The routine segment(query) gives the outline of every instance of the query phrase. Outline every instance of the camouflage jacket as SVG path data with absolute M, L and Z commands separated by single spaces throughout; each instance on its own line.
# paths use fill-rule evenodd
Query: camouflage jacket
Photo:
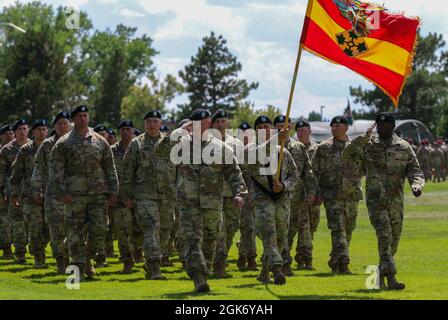
M 19 151 L 21 147 L 15 139 L 1 148 L 0 153 L 0 193 L 9 196 L 10 194 L 10 179 L 12 172 L 12 165 L 15 160 L 16 156 Z M 30 142 L 31 140 L 26 141 Z
M 339 141 L 334 138 L 330 138 L 319 145 L 313 157 L 312 164 L 313 171 L 317 178 L 321 195 L 324 200 L 335 200 L 358 201 L 363 199 L 361 187 L 361 179 L 364 174 L 364 169 L 360 157 L 356 157 L 343 159 L 342 155 L 344 151 L 350 143 L 349 141 L 343 142 Z
M 411 186 L 423 189 L 425 182 L 424 176 L 419 166 L 417 158 L 412 148 L 409 143 L 395 135 L 394 135 L 390 141 L 381 141 L 378 135 L 374 134 L 370 137 L 364 134 L 354 139 L 344 153 L 344 158 L 349 159 L 360 156 L 366 168 L 366 194 L 367 200 L 375 200 L 387 206 L 388 199 L 399 197 L 403 200 L 403 187 L 405 178 L 407 178 Z
M 60 138 L 55 145 L 51 153 L 49 163 L 49 178 L 48 182 L 54 188 L 55 196 L 60 197 L 66 194 L 71 196 L 104 195 L 118 195 L 118 180 L 112 152 L 108 143 L 102 136 L 90 129 L 85 138 L 81 136 L 74 130 Z
M 431 165 L 430 162 L 430 149 L 425 146 L 421 145 L 418 149 L 417 152 L 417 156 L 419 163 L 422 167 L 428 167 Z
M 293 199 L 301 202 L 305 201 L 306 195 L 316 195 L 317 189 L 317 180 L 313 172 L 311 167 L 311 163 L 305 145 L 298 141 L 290 138 L 288 142 L 285 146 L 290 153 L 296 165 L 299 178 L 294 192 Z
M 238 149 L 242 151 L 240 152 L 244 152 L 244 147 L 243 143 L 239 140 L 231 136 L 226 134 L 225 143 L 227 146 L 231 148 L 234 152 L 235 155 Z M 224 197 L 231 197 L 233 196 L 232 191 L 230 186 L 226 181 L 224 184 L 224 192 L 223 190 Z M 247 182 L 246 185 L 247 187 Z
M 176 167 L 170 160 L 170 151 L 171 147 L 170 136 L 162 133 L 159 138 L 154 139 L 145 133 L 133 139 L 125 153 L 123 163 L 120 192 L 120 196 L 124 199 L 155 199 L 175 200 L 176 171 Z
M 21 147 L 12 166 L 12 172 L 10 181 L 11 189 L 11 197 L 20 197 L 25 200 L 31 200 L 34 198 L 32 196 L 31 179 L 34 167 L 34 158 L 38 149 L 37 144 L 33 141 L 31 141 Z
M 247 198 L 247 189 L 243 177 L 242 172 L 231 149 L 226 144 L 210 135 L 207 140 L 202 142 L 198 151 L 202 152 L 206 149 L 206 153 L 212 157 L 216 157 L 220 156 L 221 163 L 206 163 L 202 157 L 198 164 L 193 159 L 193 152 L 190 152 L 188 159 L 177 166 L 179 176 L 177 197 L 179 202 L 183 205 L 212 209 L 221 209 L 223 204 L 223 194 L 224 180 L 228 183 L 232 191 L 232 197 L 239 196 L 243 198 Z M 187 152 L 195 149 L 192 135 L 186 135 L 181 139 L 180 144 L 182 152 Z M 226 163 L 224 158 L 226 153 L 232 155 L 231 163 Z
M 41 196 L 43 197 L 47 194 L 48 195 L 54 195 L 54 190 L 51 190 L 51 187 L 48 183 L 48 174 L 49 160 L 51 152 L 58 139 L 59 138 L 55 135 L 51 137 L 44 140 L 44 141 L 37 151 L 36 155 L 34 160 L 35 164 L 31 179 L 32 192 L 34 198 Z
M 433 166 L 444 166 L 445 162 L 445 154 L 442 148 L 438 147 L 433 148 L 430 154 L 431 161 Z
M 259 199 L 268 200 L 274 200 L 272 189 L 273 181 L 276 177 L 277 173 L 277 166 L 271 168 L 269 164 L 262 164 L 259 160 L 258 155 L 266 156 L 270 155 L 271 158 L 278 163 L 278 157 L 281 147 L 278 145 L 272 146 L 272 143 L 268 141 L 262 144 L 249 143 L 245 148 L 245 158 L 246 164 L 243 165 L 243 170 L 246 171 L 247 180 L 251 179 L 251 199 L 255 200 Z M 286 147 L 284 150 L 284 155 L 280 175 L 280 180 L 284 186 L 284 192 L 277 198 L 282 198 L 286 197 L 291 199 L 297 184 L 299 180 L 299 176 L 297 172 L 297 167 L 291 154 Z M 248 153 L 253 153 L 258 154 L 256 164 L 249 164 L 249 158 Z M 262 170 L 266 170 L 268 172 L 262 172 Z
M 309 144 L 304 144 L 308 153 L 308 155 L 311 162 L 313 158 L 319 144 L 311 140 Z

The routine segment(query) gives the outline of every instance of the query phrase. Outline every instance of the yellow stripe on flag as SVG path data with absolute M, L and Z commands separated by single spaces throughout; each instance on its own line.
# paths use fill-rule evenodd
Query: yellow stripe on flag
M 353 58 L 358 59 L 378 65 L 404 76 L 406 75 L 407 67 L 406 63 L 410 57 L 410 53 L 406 50 L 392 43 L 371 38 L 364 38 L 368 48 L 368 51 Z M 313 2 L 311 9 L 307 12 L 307 16 L 315 23 L 337 44 L 336 34 L 347 31 L 343 28 L 332 19 L 318 1 L 314 0 L 310 0 Z

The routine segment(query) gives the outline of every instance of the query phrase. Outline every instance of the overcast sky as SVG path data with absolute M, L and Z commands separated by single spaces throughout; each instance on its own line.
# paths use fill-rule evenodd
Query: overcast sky
M 59 5 L 70 5 L 87 12 L 95 27 L 102 30 L 108 27 L 113 28 L 120 23 L 138 28 L 140 34 L 145 33 L 154 39 L 154 47 L 161 52 L 155 60 L 157 71 L 162 77 L 168 73 L 176 75 L 196 52 L 202 38 L 213 30 L 225 37 L 231 50 L 238 58 L 244 67 L 241 76 L 250 81 L 258 81 L 261 86 L 248 97 L 260 108 L 270 103 L 286 111 L 288 97 L 299 37 L 301 32 L 307 0 L 132 0 L 128 1 L 110 0 L 52 0 L 43 2 Z M 321 105 L 325 105 L 324 117 L 328 118 L 342 112 L 349 94 L 349 86 L 373 87 L 366 80 L 345 68 L 334 65 L 304 52 L 292 112 L 293 117 L 306 116 L 313 110 L 319 111 Z M 420 16 L 423 22 L 422 33 L 435 32 L 443 33 L 448 40 L 448 20 L 445 15 L 448 10 L 448 0 L 382 0 L 390 11 L 404 11 L 407 16 Z M 13 3 L 13 0 L 0 0 L 0 7 Z M 184 100 L 184 97 L 179 97 L 172 103 L 171 107 Z

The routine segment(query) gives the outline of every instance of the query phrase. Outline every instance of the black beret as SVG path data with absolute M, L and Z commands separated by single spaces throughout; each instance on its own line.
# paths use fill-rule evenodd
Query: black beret
M 282 115 L 277 116 L 274 120 L 274 126 L 279 123 L 285 123 L 286 119 L 286 116 Z M 289 123 L 291 123 L 291 119 L 289 117 Z
M 70 114 L 66 111 L 61 111 L 63 112 L 58 113 L 54 119 L 53 122 L 53 126 L 55 125 L 58 120 L 64 118 L 64 119 L 68 119 L 69 120 L 70 118 Z
M 6 125 L 5 125 L 0 128 L 0 133 L 1 135 L 9 131 L 14 131 L 13 128 L 14 127 L 10 124 Z
M 254 125 L 255 129 L 258 125 L 262 124 L 264 124 L 268 123 L 272 125 L 272 121 L 266 116 L 262 115 L 258 117 L 255 122 Z
M 183 126 L 185 124 L 191 121 L 190 119 L 185 119 L 181 120 L 177 125 L 177 128 L 179 128 Z
M 213 114 L 212 119 L 213 122 L 219 119 L 228 118 L 228 114 L 223 109 L 219 109 Z
M 77 114 L 83 112 L 88 112 L 88 107 L 85 105 L 81 105 L 77 107 L 73 110 L 72 110 L 71 114 L 71 118 L 72 118 Z
M 309 127 L 310 129 L 310 123 L 308 121 L 304 120 L 299 120 L 296 124 L 295 129 L 297 130 L 299 128 L 305 127 Z
M 43 127 L 42 126 L 48 127 L 48 121 L 45 119 L 37 119 L 39 120 L 35 120 L 32 124 L 31 130 L 33 130 L 39 127 Z
M 199 121 L 210 117 L 211 115 L 209 111 L 205 109 L 197 109 L 193 111 L 189 119 L 192 121 Z
M 139 129 L 135 128 L 134 132 L 135 130 L 135 135 L 138 136 L 142 134 L 142 133 Z
M 393 114 L 388 112 L 384 112 L 377 115 L 376 118 L 375 122 L 377 123 L 381 123 L 388 122 L 395 123 L 395 118 Z
M 133 122 L 130 120 L 122 120 L 119 124 L 118 129 L 120 129 L 124 127 L 133 128 L 134 128 Z
M 334 124 L 344 124 L 349 125 L 349 123 L 346 117 L 342 116 L 337 116 L 333 118 L 330 124 L 331 127 Z
M 162 118 L 161 114 L 159 110 L 154 110 L 149 112 L 145 115 L 144 120 L 145 120 L 149 118 L 156 118 L 160 119 Z
M 252 128 L 248 122 L 244 122 L 240 124 L 239 129 L 243 130 L 244 131 Z
M 23 125 L 27 125 L 27 121 L 25 119 L 21 119 L 17 121 L 13 126 L 13 131 L 16 131 L 18 128 L 19 127 Z
M 116 134 L 114 130 L 110 128 L 106 130 L 109 135 L 117 136 L 116 135 Z
M 106 126 L 102 124 L 99 124 L 94 127 L 94 131 L 98 133 L 99 132 L 106 131 L 108 130 Z
M 168 126 L 164 125 L 163 124 L 160 128 L 160 132 L 164 132 L 164 133 L 166 132 L 170 132 L 171 130 Z

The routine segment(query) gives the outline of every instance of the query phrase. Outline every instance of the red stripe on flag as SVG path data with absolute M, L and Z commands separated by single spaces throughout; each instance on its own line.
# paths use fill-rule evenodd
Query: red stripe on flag
M 383 89 L 388 92 L 391 97 L 397 99 L 401 92 L 402 86 L 404 82 L 404 77 L 388 69 L 381 66 L 351 57 L 347 56 L 333 40 L 329 38 L 327 34 L 315 23 L 306 16 L 304 31 L 302 35 L 301 43 L 311 50 L 325 58 L 342 65 L 362 75 L 375 83 Z

